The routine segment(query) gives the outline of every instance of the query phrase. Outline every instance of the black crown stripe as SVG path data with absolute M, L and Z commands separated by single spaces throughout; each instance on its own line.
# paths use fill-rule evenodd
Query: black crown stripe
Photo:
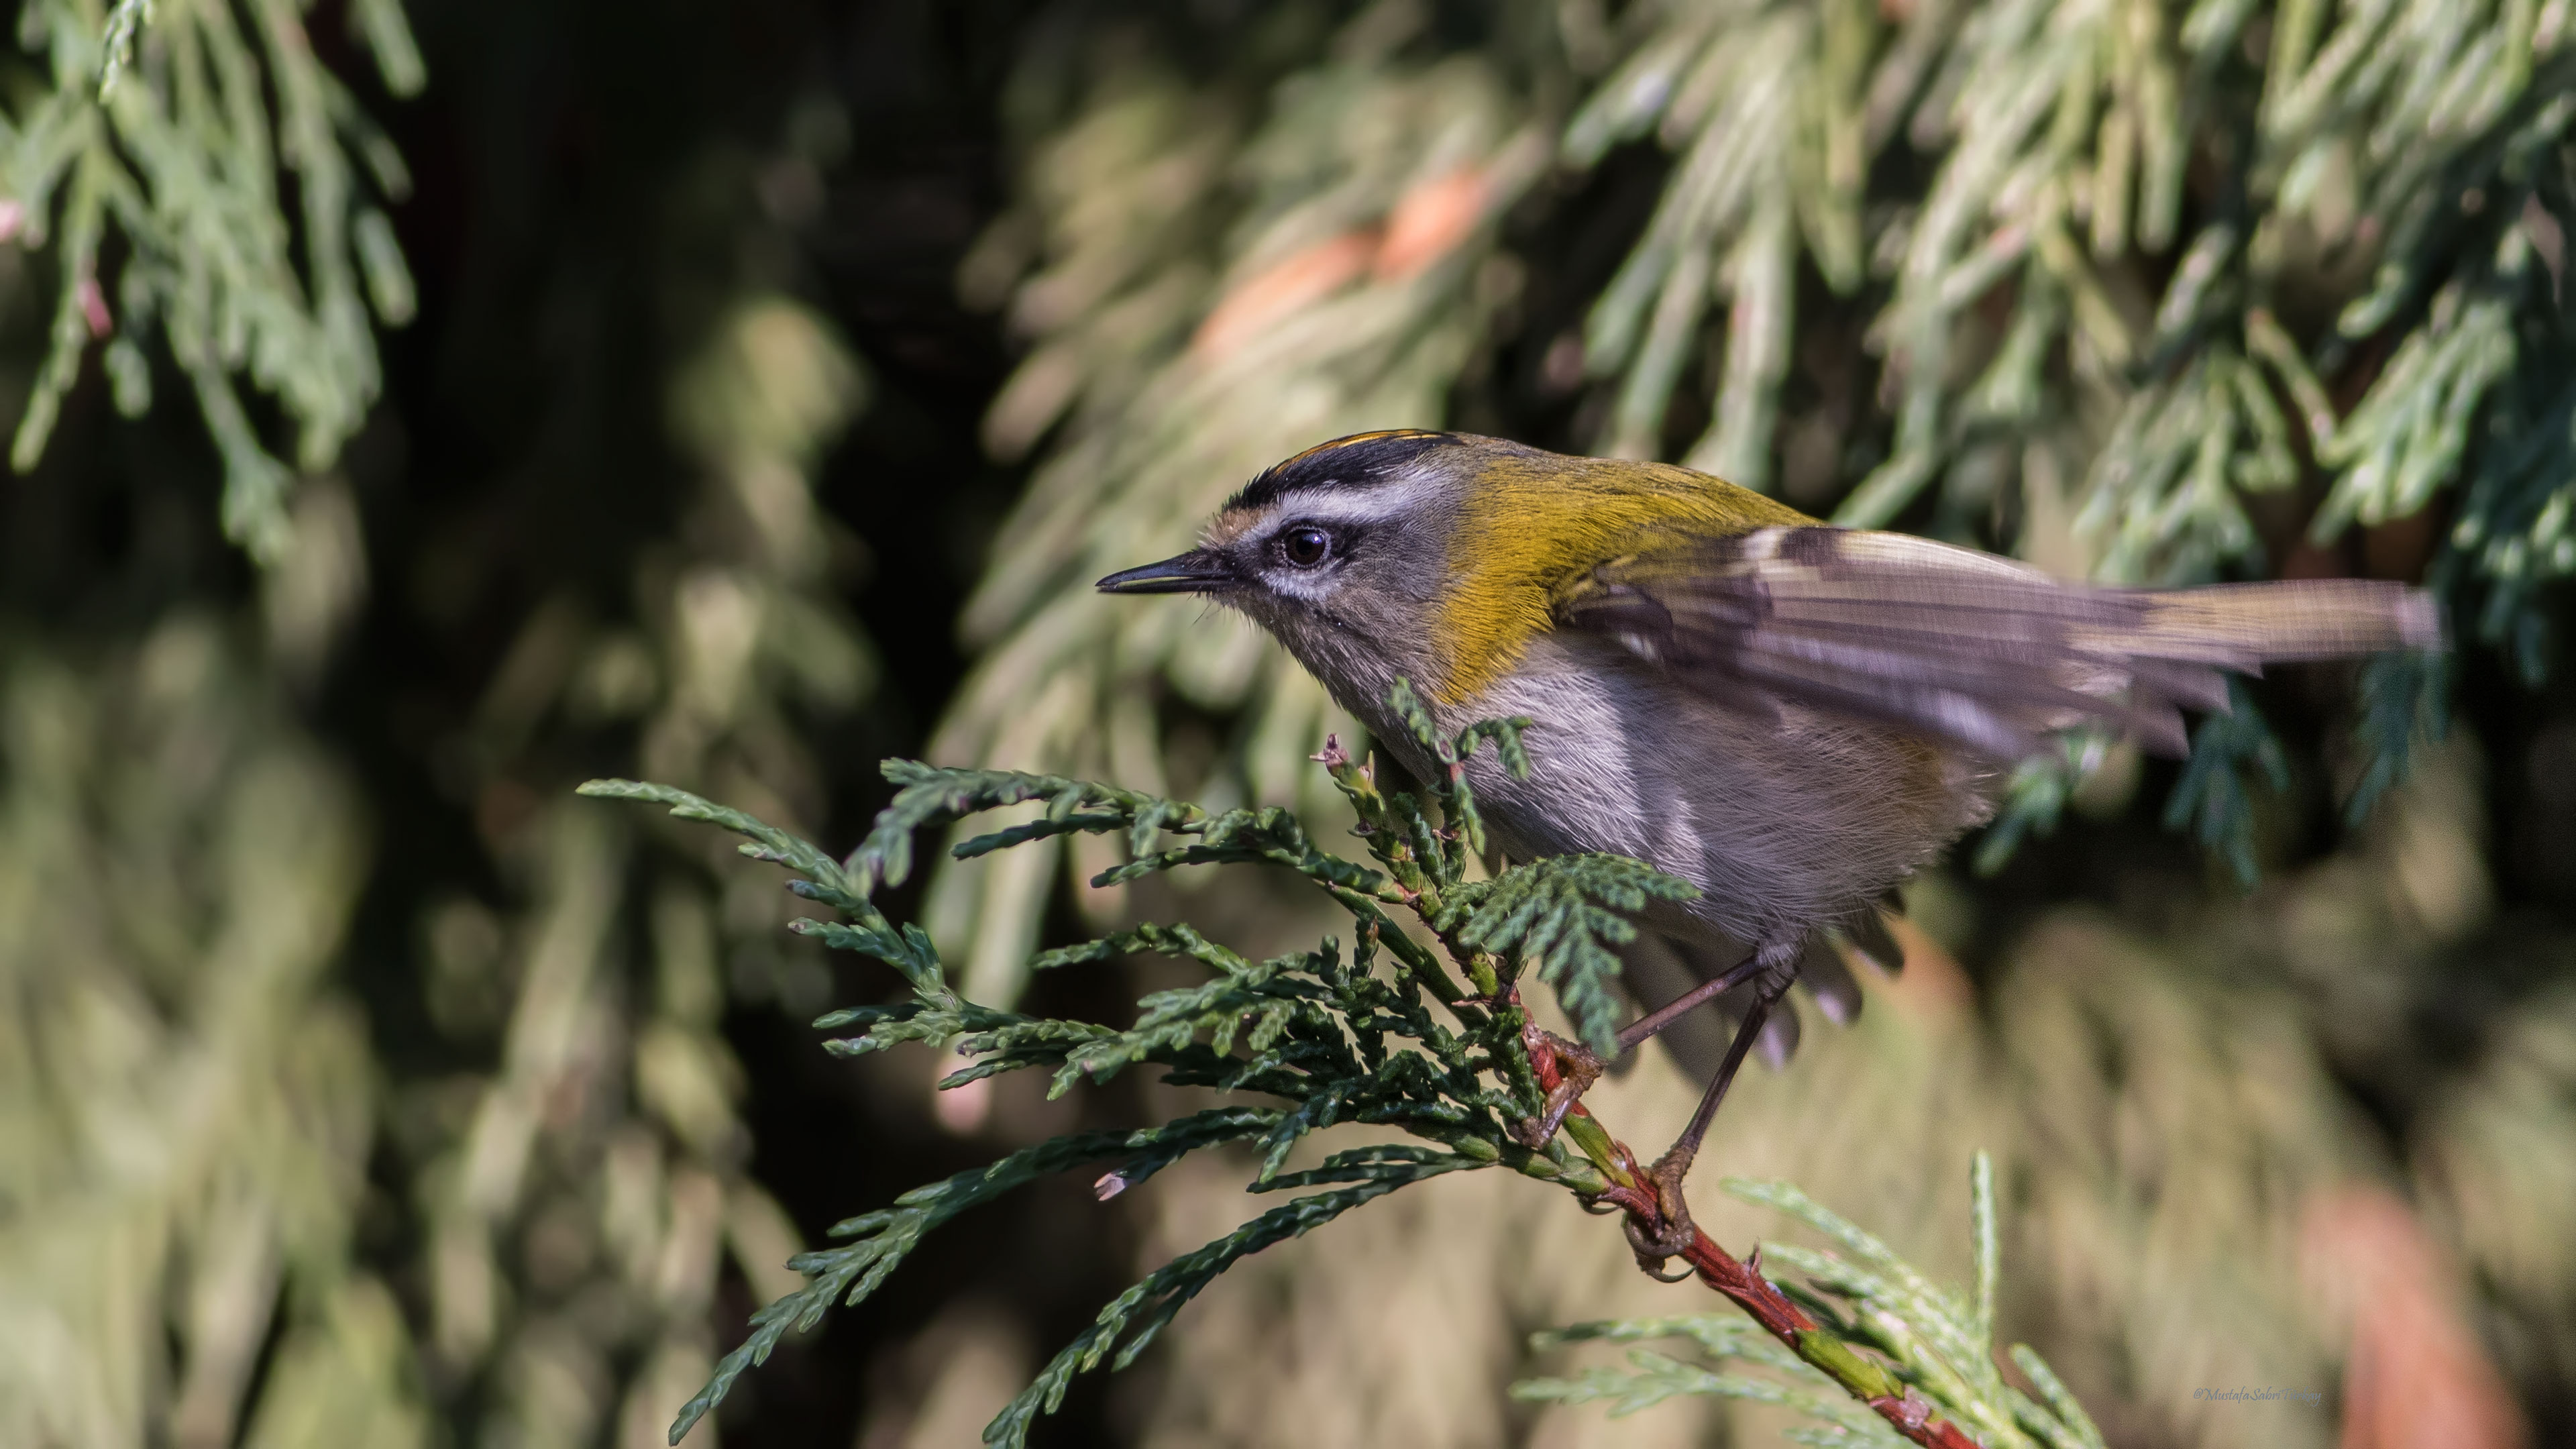
M 1320 444 L 1271 467 L 1242 488 L 1228 503 L 1228 509 L 1265 507 L 1292 490 L 1364 489 L 1386 481 L 1425 452 L 1436 447 L 1462 444 L 1463 440 L 1451 433 L 1413 429 L 1396 429 L 1355 434 Z

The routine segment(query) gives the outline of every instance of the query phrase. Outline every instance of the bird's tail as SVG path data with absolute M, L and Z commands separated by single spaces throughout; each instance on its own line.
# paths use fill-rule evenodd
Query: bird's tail
M 2265 663 L 2353 657 L 2392 650 L 2433 648 L 2441 642 L 2440 611 L 2431 593 L 2394 584 L 2356 579 L 2319 579 L 2209 586 L 2147 595 L 2150 605 L 2129 651 L 2179 662 L 2207 663 L 2251 673 Z
M 2260 675 L 2266 664 L 2360 657 L 2388 651 L 2440 647 L 2441 623 L 2438 605 L 2428 592 L 2378 580 L 2328 579 L 2221 585 L 2166 591 L 2099 591 L 2091 597 L 2124 604 L 2072 623 L 2068 630 L 2069 666 L 2058 680 L 2073 691 L 2105 701 L 2100 707 L 2065 711 L 2048 722 L 2060 728 L 2092 713 L 2122 725 L 2153 753 L 2176 757 L 2189 753 L 2182 709 L 2225 712 L 2231 703 L 2227 673 Z

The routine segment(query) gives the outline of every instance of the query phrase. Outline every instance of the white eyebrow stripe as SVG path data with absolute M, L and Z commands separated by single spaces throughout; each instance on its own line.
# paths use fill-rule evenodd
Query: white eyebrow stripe
M 1360 489 L 1297 489 L 1284 494 L 1266 510 L 1260 529 L 1263 533 L 1287 521 L 1364 524 L 1382 522 L 1411 513 L 1418 484 L 1408 481 L 1391 481 Z

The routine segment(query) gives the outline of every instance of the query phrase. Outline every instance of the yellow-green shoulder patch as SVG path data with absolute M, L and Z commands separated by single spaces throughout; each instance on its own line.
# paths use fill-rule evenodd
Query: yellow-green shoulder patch
M 1557 597 L 1606 561 L 1695 538 L 1731 537 L 1769 526 L 1812 526 L 1818 521 L 1782 503 L 1718 479 L 1667 464 L 1529 454 L 1495 455 L 1464 501 L 1451 545 L 1449 586 L 1435 627 L 1445 665 L 1434 694 L 1445 704 L 1462 703 L 1511 670 L 1536 636 L 1550 629 Z

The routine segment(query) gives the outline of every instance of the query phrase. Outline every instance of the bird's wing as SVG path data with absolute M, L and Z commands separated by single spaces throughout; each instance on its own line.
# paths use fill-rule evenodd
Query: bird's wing
M 2362 580 L 2314 580 L 2165 591 L 2103 589 L 2068 583 L 2018 563 L 1909 535 L 1818 527 L 1771 527 L 1732 537 L 1684 539 L 1602 564 L 1558 594 L 1558 627 L 1601 635 L 1714 695 L 1755 708 L 1773 698 L 1908 728 L 1997 761 L 2021 759 L 2049 731 L 2093 720 L 2130 731 L 2161 754 L 2188 750 L 2180 708 L 2224 708 L 2228 697 L 2221 671 L 2257 673 L 2265 662 L 2350 656 L 2438 643 L 2438 616 L 2427 594 Z

